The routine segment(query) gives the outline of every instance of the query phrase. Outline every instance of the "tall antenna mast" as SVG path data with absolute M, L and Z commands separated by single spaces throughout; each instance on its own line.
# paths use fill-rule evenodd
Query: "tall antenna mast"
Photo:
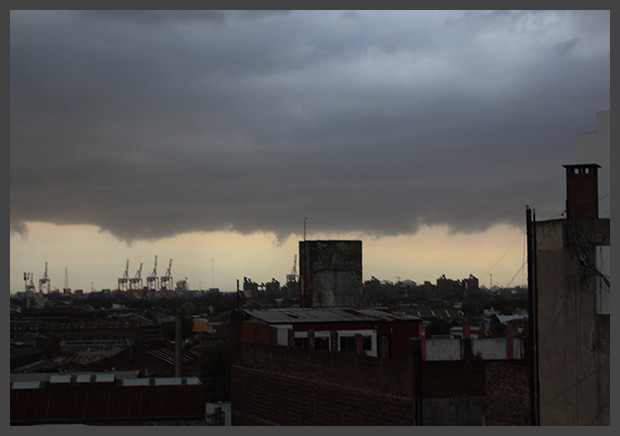
M 306 216 L 304 219 L 304 241 L 306 241 L 306 230 L 308 218 Z

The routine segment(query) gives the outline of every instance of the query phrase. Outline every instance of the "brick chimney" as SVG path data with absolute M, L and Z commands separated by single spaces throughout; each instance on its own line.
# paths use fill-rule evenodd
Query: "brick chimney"
M 566 170 L 566 213 L 568 219 L 585 220 L 594 219 L 598 219 L 598 168 L 601 167 L 597 164 L 578 164 L 576 165 L 563 165 Z

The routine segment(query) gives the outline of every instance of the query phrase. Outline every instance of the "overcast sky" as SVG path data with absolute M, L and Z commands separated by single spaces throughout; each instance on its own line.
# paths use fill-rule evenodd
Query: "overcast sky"
M 413 236 L 428 226 L 442 226 L 450 236 L 483 234 L 498 226 L 523 228 L 525 204 L 562 213 L 564 200 L 564 163 L 574 163 L 575 134 L 596 129 L 595 113 L 610 107 L 610 13 L 605 11 L 364 11 L 223 12 L 215 11 L 12 11 L 10 32 L 11 152 L 10 220 L 13 268 L 18 243 L 32 237 L 32 223 L 92 226 L 127 247 L 188 234 L 273 235 L 272 246 L 299 239 L 306 216 L 314 234 L 354 235 L 376 239 Z

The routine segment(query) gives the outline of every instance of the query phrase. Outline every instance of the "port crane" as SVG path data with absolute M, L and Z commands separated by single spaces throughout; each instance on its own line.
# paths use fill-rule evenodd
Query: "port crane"
M 121 291 L 126 291 L 128 287 L 129 280 L 129 276 L 128 272 L 129 268 L 129 259 L 127 259 L 126 263 L 126 267 L 124 273 L 122 277 L 118 279 L 118 289 Z
M 290 273 L 286 276 L 287 282 L 292 283 L 296 283 L 298 280 L 297 267 L 296 269 L 297 261 L 297 254 L 295 254 L 294 259 L 293 267 Z
M 142 288 L 142 284 L 143 284 L 141 273 L 142 271 L 143 263 L 141 262 L 138 270 L 133 278 L 130 278 L 129 285 L 130 289 L 133 290 L 138 290 Z
M 149 290 L 158 290 L 159 278 L 157 274 L 157 255 L 155 255 L 154 260 L 154 268 L 151 274 L 152 275 L 147 276 L 147 286 Z
M 25 285 L 25 291 L 28 292 L 36 292 L 36 288 L 33 281 L 34 274 L 31 272 L 24 272 L 23 274 Z
M 164 275 L 160 277 L 160 287 L 163 291 L 163 289 L 169 290 L 173 289 L 173 278 L 171 274 L 172 260 L 170 258 L 168 267 Z
M 42 278 L 39 279 L 39 292 L 44 293 L 44 288 L 47 294 L 48 293 L 49 293 L 51 289 L 51 281 L 48 275 L 48 263 L 46 260 L 45 265 L 45 270 Z

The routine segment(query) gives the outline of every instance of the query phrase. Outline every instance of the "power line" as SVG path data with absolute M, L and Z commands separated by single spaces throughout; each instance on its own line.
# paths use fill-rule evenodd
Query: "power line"
M 517 241 L 523 236 L 523 230 L 511 244 L 508 248 L 498 259 L 493 265 L 486 273 L 482 275 L 482 277 L 486 277 L 497 265 L 506 255 L 512 248 Z
M 524 261 L 520 267 L 510 280 L 505 286 L 505 287 L 509 287 L 518 274 L 523 271 L 526 264 L 527 264 L 527 260 L 525 261 Z

